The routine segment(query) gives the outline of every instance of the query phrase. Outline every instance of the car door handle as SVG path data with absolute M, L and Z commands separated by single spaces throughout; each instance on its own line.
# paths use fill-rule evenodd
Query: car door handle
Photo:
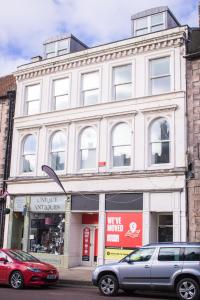
M 181 266 L 178 265 L 174 265 L 174 268 L 179 268 Z
M 150 266 L 149 265 L 145 265 L 145 268 L 150 268 Z

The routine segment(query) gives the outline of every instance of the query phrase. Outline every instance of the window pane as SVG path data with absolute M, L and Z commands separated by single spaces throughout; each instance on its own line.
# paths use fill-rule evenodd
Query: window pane
M 132 81 L 132 65 L 123 65 L 125 66 L 115 67 L 114 70 L 114 84 L 116 85 L 125 83 L 129 82 L 128 83 Z
M 121 123 L 114 128 L 113 132 L 112 141 L 112 145 L 115 146 L 130 145 L 131 143 L 131 132 L 129 126 L 125 123 Z
M 82 86 L 83 90 L 86 90 L 99 88 L 99 72 L 94 72 L 90 73 L 84 74 L 82 76 Z
M 29 135 L 25 138 L 24 142 L 23 153 L 24 155 L 31 154 L 35 154 L 36 152 L 36 139 L 34 135 Z
M 54 83 L 54 96 L 62 95 L 67 94 L 68 94 L 69 88 L 69 78 L 62 78 L 64 79 L 55 80 Z
M 96 133 L 94 129 L 90 127 L 88 128 L 87 128 L 82 132 L 81 139 L 81 149 L 85 149 L 96 148 Z
M 68 95 L 65 95 L 61 96 L 56 96 L 55 99 L 55 109 L 58 110 L 64 109 L 68 107 L 69 105 L 69 97 Z
M 151 127 L 151 142 L 166 140 L 169 140 L 170 138 L 170 134 L 169 125 L 166 119 L 162 118 L 157 120 L 156 120 Z
M 167 226 L 172 226 L 173 224 L 173 216 L 171 215 L 160 215 L 159 218 L 159 225 L 164 226 L 169 225 Z
M 131 162 L 131 150 L 130 146 L 116 146 L 114 147 L 113 148 L 113 165 L 114 167 L 119 166 L 129 166 Z
M 90 150 L 81 150 L 81 169 L 88 169 L 95 168 L 96 166 L 96 149 L 92 149 Z
M 169 163 L 169 142 L 163 142 L 161 143 L 152 143 L 152 149 L 151 154 L 152 152 L 151 162 L 152 164 Z
M 38 214 L 30 213 L 30 235 L 34 237 L 34 239 L 30 240 L 30 252 L 45 253 L 58 255 L 62 255 L 64 252 L 64 244 L 65 222 L 65 214 L 57 213 L 48 213 L 44 214 L 40 213 Z
M 146 28 L 144 29 L 142 29 L 136 30 L 136 36 L 138 36 L 143 35 L 148 33 L 148 29 Z
M 36 85 L 28 86 L 27 89 L 27 101 L 36 100 L 40 99 L 40 84 L 38 84 Z
M 23 158 L 23 172 L 33 172 L 35 169 L 35 155 L 24 155 Z
M 170 74 L 170 58 L 168 57 L 164 57 L 166 58 L 162 58 L 151 60 L 150 64 L 151 66 L 151 77 L 157 77 Z
M 39 113 L 39 105 L 40 105 L 39 101 L 30 101 L 28 102 L 27 103 L 27 114 L 30 115 L 36 114 Z
M 63 152 L 55 152 L 51 153 L 51 167 L 55 170 L 64 170 L 64 165 L 65 153 Z
M 50 43 L 46 44 L 46 53 L 50 53 L 55 52 L 55 43 Z
M 155 25 L 157 26 L 152 26 L 151 28 L 151 32 L 156 32 L 164 29 L 164 25 Z
M 180 248 L 160 248 L 159 254 L 158 256 L 158 260 L 161 261 L 179 261 L 181 260 L 180 255 Z
M 68 40 L 60 40 L 62 41 L 58 41 L 58 50 L 63 50 L 68 48 Z
M 53 136 L 51 146 L 51 151 L 56 152 L 65 150 L 65 144 L 66 140 L 65 135 L 61 132 L 56 132 Z
M 150 260 L 150 259 L 153 254 L 155 250 L 155 248 L 140 248 L 130 255 L 130 260 L 135 262 L 139 262 L 144 261 L 144 262 Z
M 161 93 L 170 92 L 170 76 L 168 76 L 166 77 L 159 78 L 153 79 L 152 80 L 152 95 L 161 94 Z
M 55 52 L 51 52 L 53 53 L 48 53 L 46 54 L 46 58 L 50 58 L 55 57 Z
M 132 97 L 132 88 L 131 84 L 123 84 L 125 85 L 121 85 L 115 86 L 115 99 L 118 100 L 123 100 L 128 99 Z
M 138 19 L 135 21 L 136 25 L 136 29 L 146 28 L 147 26 L 147 17 Z
M 172 225 L 171 227 L 162 227 L 162 226 L 158 228 L 158 242 L 173 242 L 173 229 Z
M 89 105 L 93 105 L 97 103 L 98 103 L 99 91 L 100 90 L 91 90 L 89 91 L 84 91 L 83 94 L 83 105 L 85 106 Z
M 159 14 L 152 15 L 151 18 L 151 25 L 153 26 L 158 24 L 162 24 L 164 22 L 163 17 L 163 13 L 159 13 Z
M 184 257 L 185 259 L 183 260 L 188 261 L 200 261 L 200 248 L 195 247 L 191 248 L 193 247 L 186 247 L 185 250 Z

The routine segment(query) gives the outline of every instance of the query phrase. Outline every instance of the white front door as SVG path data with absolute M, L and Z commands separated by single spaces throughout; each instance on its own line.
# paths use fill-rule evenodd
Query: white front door
M 97 226 L 85 225 L 84 224 L 82 231 L 82 265 L 87 266 L 92 266 L 96 265 L 97 259 L 98 238 L 98 230 Z

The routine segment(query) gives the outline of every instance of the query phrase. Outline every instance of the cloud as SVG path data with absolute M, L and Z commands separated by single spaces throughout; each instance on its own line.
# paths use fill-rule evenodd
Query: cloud
M 42 53 L 42 42 L 46 39 L 63 32 L 68 32 L 72 33 L 90 46 L 108 42 L 131 36 L 131 15 L 142 10 L 157 6 L 168 5 L 179 21 L 183 24 L 188 24 L 192 26 L 197 26 L 197 0 L 148 0 L 150 1 L 142 0 L 138 1 L 134 0 L 56 0 L 0 0 L 1 7 L 0 12 L 0 74 L 8 73 L 16 68 L 16 65 L 29 60 L 31 57 Z

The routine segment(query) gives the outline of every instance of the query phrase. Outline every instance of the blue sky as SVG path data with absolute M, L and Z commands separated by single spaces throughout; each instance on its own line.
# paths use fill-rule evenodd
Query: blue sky
M 187 24 L 190 26 L 198 26 L 198 0 L 139 0 L 44 0 L 0 0 L 1 7 L 0 12 L 0 77 L 16 70 L 17 66 L 30 61 L 30 58 L 36 55 L 42 55 L 42 42 L 48 38 L 65 32 L 73 34 L 89 46 L 105 43 L 131 36 L 131 15 L 145 9 L 157 6 L 167 5 L 172 11 L 182 25 Z

